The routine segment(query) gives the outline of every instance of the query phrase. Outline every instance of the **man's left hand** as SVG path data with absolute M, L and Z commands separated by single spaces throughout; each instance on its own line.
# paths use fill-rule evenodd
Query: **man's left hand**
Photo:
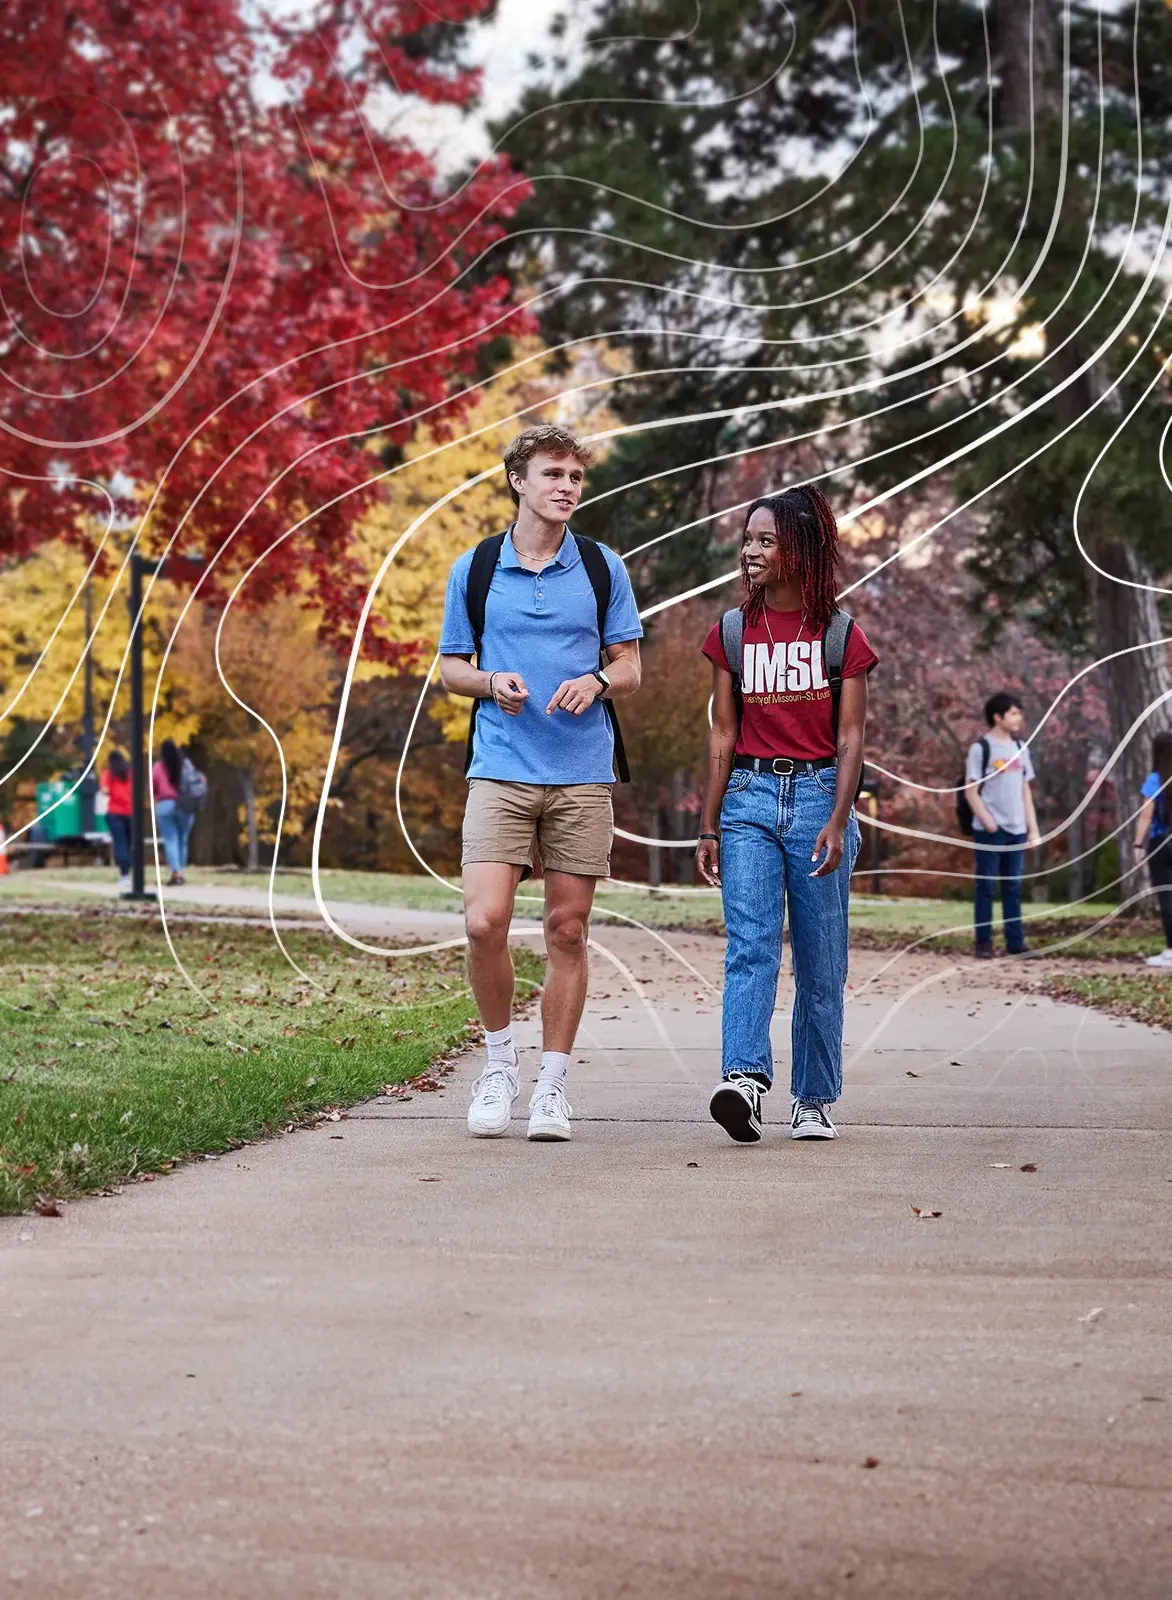
M 602 694 L 603 686 L 593 672 L 562 682 L 546 708 L 547 716 L 559 708 L 579 717 Z

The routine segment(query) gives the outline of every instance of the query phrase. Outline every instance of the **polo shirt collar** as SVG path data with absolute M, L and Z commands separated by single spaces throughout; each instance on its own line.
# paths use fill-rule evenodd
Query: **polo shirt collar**
M 567 524 L 561 545 L 549 564 L 565 568 L 569 568 L 582 561 L 579 548 Z M 499 558 L 499 564 L 505 568 L 521 568 L 521 563 L 513 543 L 514 524 L 508 528 Z

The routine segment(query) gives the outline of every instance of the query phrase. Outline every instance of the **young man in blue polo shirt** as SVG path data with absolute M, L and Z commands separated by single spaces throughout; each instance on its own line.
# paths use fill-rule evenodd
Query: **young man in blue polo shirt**
M 614 739 L 604 700 L 622 699 L 639 689 L 641 624 L 628 575 L 619 556 L 602 546 L 610 588 L 600 637 L 598 596 L 568 520 L 579 503 L 591 452 L 573 433 L 553 425 L 527 429 L 511 444 L 503 460 L 517 518 L 503 539 L 488 585 L 479 650 L 468 601 L 474 551 L 458 558 L 449 578 L 440 646 L 442 679 L 447 690 L 477 700 L 462 857 L 470 980 L 486 1032 L 488 1060 L 473 1092 L 468 1131 L 479 1137 L 498 1137 L 507 1131 L 521 1082 L 511 1026 L 514 971 L 507 940 L 518 884 L 532 872 L 535 847 L 539 849 L 545 885 L 544 928 L 548 963 L 542 1001 L 543 1051 L 538 1083 L 530 1103 L 529 1139 L 566 1140 L 572 1136 L 564 1082 L 586 996 L 588 927 L 596 880 L 608 876 L 613 829 Z

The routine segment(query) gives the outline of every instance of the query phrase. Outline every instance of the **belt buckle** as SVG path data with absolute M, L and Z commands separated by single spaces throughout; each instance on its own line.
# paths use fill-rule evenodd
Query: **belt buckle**
M 772 771 L 774 775 L 783 776 L 792 776 L 795 771 L 796 761 L 792 758 L 786 758 L 773 758 L 772 765 Z

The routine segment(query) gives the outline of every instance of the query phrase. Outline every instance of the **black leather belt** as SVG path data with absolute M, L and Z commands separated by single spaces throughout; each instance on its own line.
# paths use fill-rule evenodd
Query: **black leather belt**
M 737 755 L 734 759 L 733 766 L 734 770 L 747 770 L 759 773 L 769 773 L 780 776 L 807 775 L 837 765 L 837 757 L 820 758 L 808 761 L 785 757 L 767 758 L 757 758 Z

